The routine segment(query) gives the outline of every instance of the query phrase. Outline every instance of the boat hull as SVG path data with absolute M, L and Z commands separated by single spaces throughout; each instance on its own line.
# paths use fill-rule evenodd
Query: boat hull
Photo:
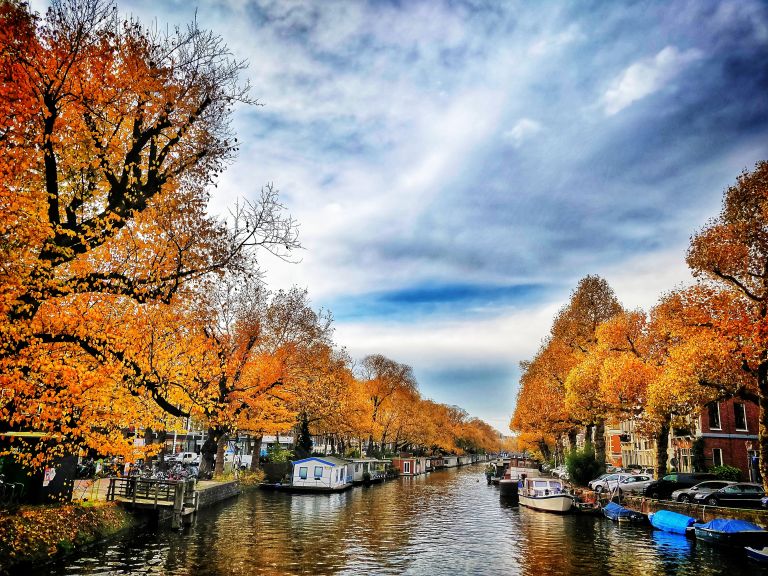
M 518 496 L 520 505 L 536 510 L 557 513 L 569 513 L 573 507 L 573 497 L 569 495 L 561 494 L 542 496 L 529 496 L 520 494 Z
M 695 534 L 697 539 L 708 543 L 722 546 L 735 547 L 746 547 L 759 548 L 768 545 L 768 531 L 764 531 L 752 530 L 728 533 L 695 526 Z
M 499 483 L 499 491 L 501 496 L 507 497 L 514 498 L 518 497 L 518 479 L 502 479 Z
M 745 551 L 748 557 L 759 562 L 764 563 L 768 563 L 768 547 L 764 547 L 758 549 L 747 546 L 745 547 Z

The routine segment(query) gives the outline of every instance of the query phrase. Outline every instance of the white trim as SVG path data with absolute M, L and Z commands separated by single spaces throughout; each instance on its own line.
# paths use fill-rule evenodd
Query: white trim
M 713 459 L 713 466 L 722 466 L 723 464 L 723 460 L 722 449 L 720 448 L 713 448 L 712 450 L 713 456 L 712 461 Z M 719 453 L 719 463 L 717 463 L 715 456 L 716 451 L 717 452 Z

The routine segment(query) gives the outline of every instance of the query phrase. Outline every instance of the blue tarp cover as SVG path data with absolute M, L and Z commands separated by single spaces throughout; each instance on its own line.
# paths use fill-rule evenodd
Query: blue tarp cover
M 671 511 L 662 510 L 652 514 L 651 523 L 654 527 L 668 532 L 680 534 L 685 534 L 687 528 L 695 523 L 695 519 L 691 517 Z
M 728 533 L 732 533 L 746 531 L 763 531 L 763 528 L 752 523 L 746 521 L 734 519 L 715 519 L 705 524 L 697 524 L 698 527 Z
M 617 515 L 625 515 L 631 512 L 630 510 L 617 504 L 613 502 L 609 502 L 604 508 L 610 513 Z

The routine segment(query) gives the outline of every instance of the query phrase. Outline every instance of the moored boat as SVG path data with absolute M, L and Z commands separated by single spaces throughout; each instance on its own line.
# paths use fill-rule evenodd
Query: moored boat
M 715 519 L 705 524 L 695 524 L 694 527 L 697 540 L 723 546 L 760 548 L 768 544 L 768 532 L 759 526 L 742 520 Z
M 522 487 L 518 489 L 518 496 L 520 505 L 537 510 L 558 513 L 567 513 L 574 507 L 574 498 L 571 494 L 567 493 L 562 480 L 547 478 L 524 478 Z
M 768 547 L 754 548 L 748 546 L 744 548 L 748 557 L 759 562 L 764 563 L 768 563 Z
M 619 505 L 614 502 L 610 502 L 602 508 L 603 515 L 607 518 L 615 522 L 643 523 L 647 520 L 646 516 L 643 514 Z
M 666 510 L 660 510 L 655 513 L 649 515 L 648 517 L 653 527 L 663 531 L 679 534 L 689 535 L 696 520 L 689 516 Z

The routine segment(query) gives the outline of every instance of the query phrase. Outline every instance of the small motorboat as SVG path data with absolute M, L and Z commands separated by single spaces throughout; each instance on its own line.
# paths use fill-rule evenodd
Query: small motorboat
M 759 562 L 764 563 L 768 563 L 768 547 L 758 548 L 747 547 L 745 547 L 745 551 L 748 557 Z
M 537 510 L 558 513 L 567 513 L 574 507 L 574 499 L 573 495 L 567 492 L 561 480 L 546 478 L 525 478 L 522 487 L 518 489 L 518 496 L 520 505 Z
M 694 524 L 695 533 L 698 540 L 717 545 L 735 547 L 750 547 L 758 549 L 768 545 L 768 531 L 752 523 L 741 520 L 717 518 L 705 524 Z
M 696 521 L 694 518 L 674 512 L 666 510 L 661 510 L 648 516 L 651 524 L 654 528 L 671 533 L 687 535 L 694 535 L 692 527 Z
M 602 508 L 603 516 L 615 522 L 626 523 L 637 523 L 637 524 L 646 522 L 647 518 L 644 514 L 624 507 L 612 502 L 610 502 Z

